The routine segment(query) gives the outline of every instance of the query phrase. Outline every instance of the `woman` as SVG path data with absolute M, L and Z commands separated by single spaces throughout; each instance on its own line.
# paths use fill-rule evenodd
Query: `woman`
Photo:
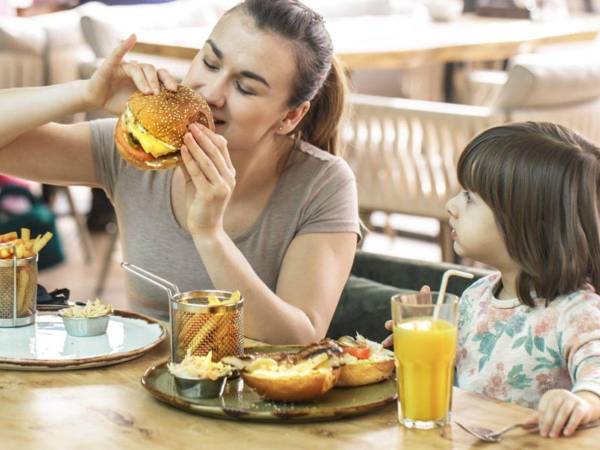
M 295 0 L 249 0 L 225 13 L 192 63 L 182 83 L 201 93 L 208 100 L 216 121 L 216 133 L 191 125 L 182 150 L 184 164 L 173 171 L 141 172 L 121 160 L 113 145 L 114 119 L 63 125 L 50 122 L 73 113 L 101 107 L 117 116 L 124 111 L 127 99 L 136 88 L 148 94 L 157 92 L 161 83 L 168 89 L 176 89 L 176 81 L 166 70 L 122 61 L 135 42 L 134 35 L 123 42 L 90 79 L 54 86 L 0 91 L 0 172 L 47 183 L 95 185 L 106 190 L 116 208 L 125 259 L 176 283 L 183 290 L 215 288 L 241 291 L 245 298 L 245 335 L 271 343 L 308 343 L 325 335 L 352 263 L 359 231 L 355 180 L 347 164 L 335 155 L 338 148 L 337 134 L 344 103 L 343 75 L 333 62 L 331 41 L 320 16 Z M 127 281 L 128 295 L 136 307 L 149 314 L 165 317 L 169 306 L 164 292 L 130 276 Z

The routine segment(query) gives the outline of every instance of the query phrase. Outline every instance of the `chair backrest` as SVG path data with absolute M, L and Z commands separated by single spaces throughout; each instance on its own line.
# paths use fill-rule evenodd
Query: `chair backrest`
M 46 68 L 44 54 L 47 39 L 43 29 L 35 24 L 23 18 L 15 17 L 0 17 L 0 88 L 8 88 L 43 85 L 45 81 L 45 74 Z
M 504 111 L 507 121 L 522 121 L 526 120 L 555 122 L 576 130 L 596 143 L 600 143 L 600 124 L 598 120 L 600 113 L 600 48 L 596 45 L 575 51 L 521 55 L 515 59 L 509 69 L 506 83 L 502 86 L 492 108 Z
M 554 107 L 582 103 L 594 100 L 600 97 L 600 48 L 593 45 L 590 49 L 580 50 L 573 52 L 563 52 L 520 55 L 514 59 L 508 72 L 508 77 L 495 102 L 495 107 L 504 109 Z
M 459 190 L 455 167 L 459 156 L 466 143 L 477 133 L 499 121 L 498 117 L 491 115 L 489 108 L 414 100 L 358 95 L 353 95 L 351 99 L 352 111 L 351 118 L 344 135 L 346 146 L 344 156 L 351 166 L 357 178 L 359 205 L 363 211 L 377 210 L 434 217 L 443 220 L 447 219 L 445 202 Z

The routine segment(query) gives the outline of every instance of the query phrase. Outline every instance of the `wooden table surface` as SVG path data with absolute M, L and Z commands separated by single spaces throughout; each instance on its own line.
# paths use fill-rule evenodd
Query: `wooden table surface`
M 454 424 L 442 436 L 439 430 L 423 431 L 405 430 L 398 424 L 396 405 L 391 405 L 362 416 L 339 421 L 304 424 L 266 424 L 205 418 L 175 409 L 154 399 L 140 384 L 140 378 L 147 368 L 167 358 L 169 343 L 163 342 L 160 346 L 137 360 L 109 367 L 66 372 L 36 372 L 0 371 L 0 448 L 4 450 L 88 449 L 171 449 L 196 448 L 219 449 L 237 448 L 246 450 L 263 449 L 365 449 L 407 448 L 464 449 L 482 445 Z M 453 419 L 496 429 L 526 417 L 532 411 L 518 406 L 493 401 L 456 389 L 454 394 Z M 574 437 L 551 440 L 517 430 L 493 447 L 510 449 L 539 448 L 550 449 L 597 448 L 600 441 L 600 428 L 579 431 Z
M 368 68 L 398 68 L 415 67 L 425 63 L 465 61 L 502 60 L 520 53 L 529 52 L 540 46 L 551 44 L 589 41 L 593 40 L 600 30 L 600 15 L 590 15 L 549 22 L 537 22 L 521 19 L 488 18 L 465 14 L 459 20 L 445 23 L 420 21 L 402 16 L 364 16 L 335 19 L 327 21 L 326 25 L 332 37 L 336 53 L 349 69 Z M 134 51 L 156 55 L 192 59 L 203 44 L 212 27 L 194 27 L 140 32 Z

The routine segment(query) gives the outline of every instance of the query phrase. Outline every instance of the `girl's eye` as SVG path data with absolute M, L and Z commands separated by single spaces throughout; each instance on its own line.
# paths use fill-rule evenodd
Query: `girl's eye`
M 471 203 L 472 199 L 471 194 L 469 191 L 462 191 L 463 196 L 466 202 L 467 203 Z
M 236 83 L 236 88 L 244 95 L 248 95 L 253 96 L 251 95 L 256 95 L 254 92 L 244 89 L 240 82 L 236 80 L 235 85 Z
M 206 59 L 203 59 L 203 62 L 208 69 L 212 71 L 214 71 L 218 69 L 219 68 L 215 65 L 210 64 Z

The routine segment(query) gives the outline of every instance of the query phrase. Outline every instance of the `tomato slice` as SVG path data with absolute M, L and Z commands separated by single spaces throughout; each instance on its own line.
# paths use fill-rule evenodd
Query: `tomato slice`
M 142 150 L 138 150 L 137 148 L 132 147 L 128 149 L 130 153 L 131 153 L 138 159 L 144 161 L 150 161 L 156 158 Z
M 357 358 L 358 359 L 368 359 L 370 356 L 370 348 L 368 347 L 343 347 L 344 352 L 349 354 Z

